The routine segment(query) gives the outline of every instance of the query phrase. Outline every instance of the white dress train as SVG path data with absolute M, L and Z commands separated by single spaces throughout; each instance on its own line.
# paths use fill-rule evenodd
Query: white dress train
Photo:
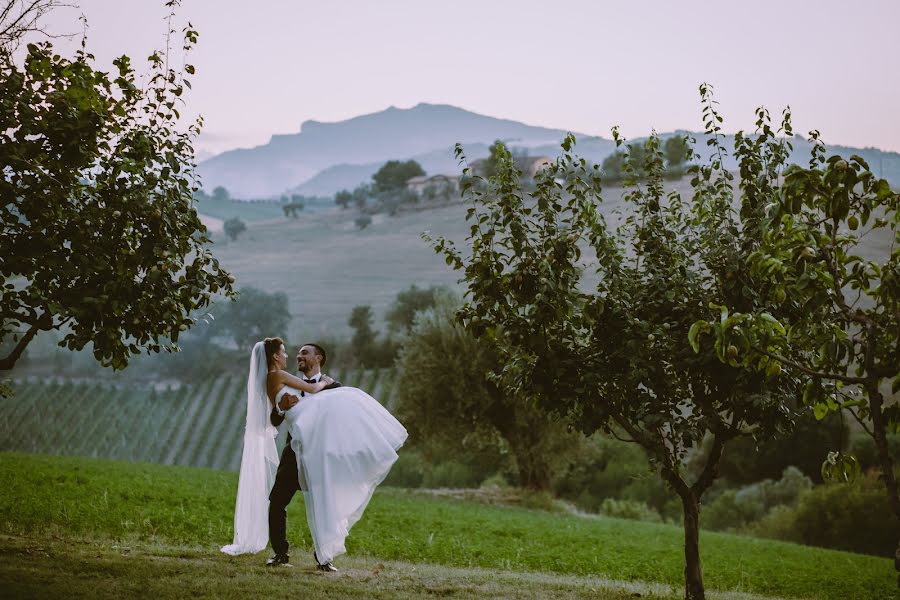
M 319 562 L 325 563 L 346 552 L 344 541 L 350 529 L 360 518 L 378 484 L 383 480 L 398 457 L 397 452 L 407 438 L 407 431 L 379 402 L 363 391 L 352 387 L 341 387 L 303 396 L 300 402 L 286 412 L 293 449 L 297 456 L 301 480 L 305 477 L 308 489 L 304 491 L 308 524 Z M 275 403 L 287 392 L 300 396 L 300 391 L 285 386 L 276 394 Z

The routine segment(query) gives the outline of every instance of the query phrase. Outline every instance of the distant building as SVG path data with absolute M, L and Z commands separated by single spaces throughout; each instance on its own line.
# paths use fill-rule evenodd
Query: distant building
M 439 174 L 431 176 L 417 176 L 410 179 L 406 182 L 407 189 L 421 195 L 428 189 L 432 188 L 437 191 L 454 193 L 459 190 L 459 181 L 457 176 Z
M 522 172 L 524 177 L 531 179 L 540 171 L 554 162 L 554 159 L 546 156 L 513 156 L 517 168 Z M 484 169 L 487 159 L 478 159 L 469 163 L 472 175 L 485 176 L 485 171 Z

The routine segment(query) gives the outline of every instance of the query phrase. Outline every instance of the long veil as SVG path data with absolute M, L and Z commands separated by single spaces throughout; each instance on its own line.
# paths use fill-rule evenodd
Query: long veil
M 234 522 L 234 542 L 221 548 L 222 552 L 231 555 L 260 552 L 268 545 L 268 497 L 274 481 L 278 463 L 278 456 L 275 440 L 277 429 L 269 422 L 270 406 L 266 391 L 267 365 L 264 342 L 258 342 L 252 350 L 247 390 L 247 412 Z

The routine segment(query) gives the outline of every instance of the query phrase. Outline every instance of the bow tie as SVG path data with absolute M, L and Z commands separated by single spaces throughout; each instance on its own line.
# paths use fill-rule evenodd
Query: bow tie
M 312 379 L 308 379 L 304 378 L 304 382 L 308 383 L 313 384 L 317 383 L 317 380 L 310 378 Z

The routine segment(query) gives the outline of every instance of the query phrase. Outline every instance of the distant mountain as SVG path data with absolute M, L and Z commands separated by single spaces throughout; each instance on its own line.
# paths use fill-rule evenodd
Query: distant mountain
M 198 168 L 205 189 L 221 185 L 225 187 L 236 197 L 259 197 L 276 196 L 305 182 L 321 171 L 339 164 L 362 165 L 381 163 L 390 159 L 405 159 L 444 150 L 453 168 L 452 146 L 458 142 L 465 144 L 488 144 L 499 138 L 517 146 L 532 146 L 558 143 L 566 135 L 566 131 L 526 125 L 510 120 L 493 118 L 448 105 L 420 104 L 410 109 L 389 108 L 383 111 L 333 123 L 306 121 L 298 134 L 273 136 L 268 144 L 254 148 L 229 151 L 202 162 Z
M 530 155 L 557 156 L 566 131 L 532 126 L 509 120 L 489 117 L 448 105 L 420 104 L 410 109 L 389 108 L 383 111 L 333 123 L 306 121 L 298 134 L 273 136 L 268 144 L 254 148 L 229 151 L 202 162 L 198 168 L 205 190 L 222 184 L 236 198 L 256 198 L 277 197 L 286 192 L 308 195 L 331 195 L 342 189 L 350 189 L 369 180 L 385 161 L 393 159 L 418 161 L 428 174 L 459 173 L 462 168 L 453 156 L 454 143 L 461 142 L 469 160 L 486 157 L 488 145 L 499 138 L 514 148 L 525 148 Z M 900 185 L 900 154 L 871 148 L 862 149 L 831 145 L 827 151 L 844 155 L 857 154 L 865 159 L 874 173 L 889 180 L 894 185 Z M 614 141 L 576 133 L 578 154 L 589 160 L 599 163 L 615 150 Z M 793 139 L 792 161 L 803 164 L 808 161 L 810 144 L 799 137 Z M 705 158 L 709 152 L 704 134 L 680 131 L 664 134 L 660 137 L 687 133 L 697 139 L 695 148 Z M 730 153 L 734 136 L 728 135 L 723 142 L 729 153 L 725 160 L 725 168 L 736 169 L 736 163 Z

